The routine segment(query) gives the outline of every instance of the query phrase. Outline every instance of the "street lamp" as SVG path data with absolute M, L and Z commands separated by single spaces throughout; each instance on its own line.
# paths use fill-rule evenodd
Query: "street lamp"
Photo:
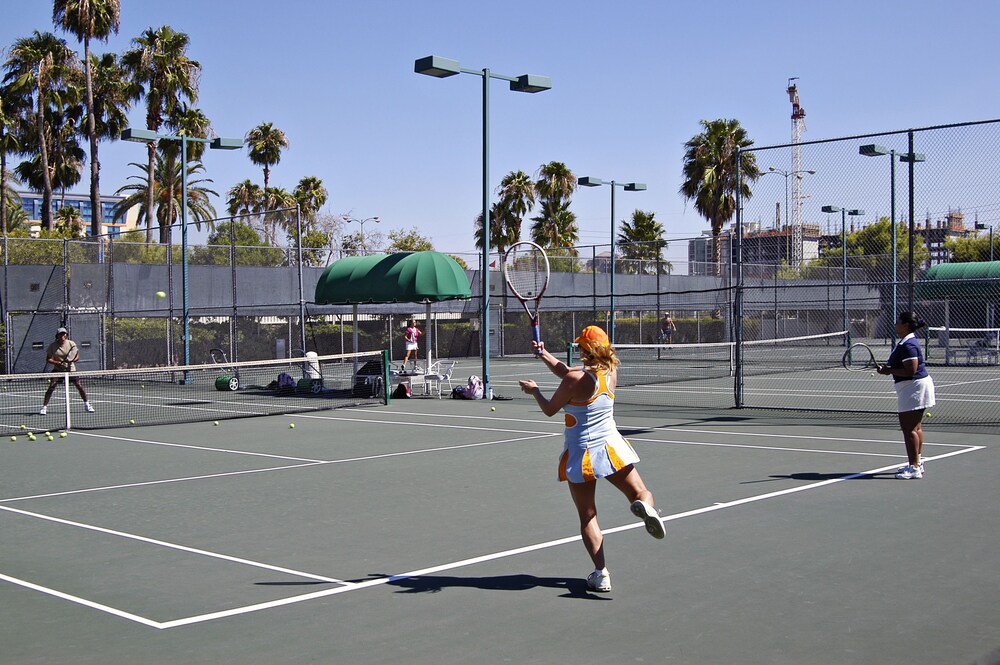
M 361 228 L 360 233 L 362 250 L 365 255 L 367 255 L 367 249 L 364 231 L 364 225 L 366 222 L 373 221 L 376 223 L 380 223 L 380 218 L 376 216 L 363 219 L 358 219 L 347 216 L 343 219 L 348 222 L 354 222 L 359 223 Z
M 829 213 L 840 212 L 842 217 L 841 232 L 842 270 L 842 316 L 843 330 L 847 332 L 847 340 L 844 344 L 849 344 L 850 340 L 850 334 L 847 301 L 847 255 L 846 232 L 846 215 L 859 216 L 864 214 L 864 210 L 858 209 L 849 209 L 828 205 L 821 208 L 822 212 Z
M 490 242 L 489 231 L 491 227 L 489 205 L 490 190 L 489 175 L 489 79 L 494 78 L 509 81 L 511 91 L 535 93 L 551 89 L 550 77 L 527 74 L 515 77 L 492 73 L 488 67 L 480 70 L 463 68 L 457 60 L 431 55 L 415 61 L 414 72 L 438 78 L 444 78 L 463 73 L 482 77 L 482 176 L 482 204 L 483 242 L 481 279 L 482 299 L 481 325 L 482 369 L 485 392 L 488 399 L 493 395 L 489 369 L 489 256 Z
M 927 159 L 923 153 L 899 153 L 894 149 L 890 149 L 878 144 L 867 144 L 859 147 L 859 155 L 874 157 L 889 155 L 890 159 L 890 225 L 892 276 L 892 312 L 893 322 L 898 314 L 897 299 L 897 238 L 896 215 L 895 182 L 895 164 L 897 155 L 900 162 L 907 163 L 923 162 Z M 911 212 L 909 225 L 910 243 L 909 248 L 910 282 L 912 286 L 913 252 L 912 238 L 915 231 Z M 893 342 L 895 342 L 895 332 L 893 328 L 891 335 Z M 912 300 L 909 307 L 912 309 Z
M 120 135 L 121 140 L 147 143 L 159 140 L 175 141 L 181 143 L 181 235 L 182 253 L 181 260 L 182 282 L 182 321 L 183 365 L 190 365 L 189 295 L 187 237 L 187 144 L 192 142 L 207 144 L 213 149 L 234 150 L 243 147 L 243 140 L 236 138 L 216 138 L 212 139 L 193 137 L 181 133 L 170 135 L 157 134 L 154 130 L 135 128 L 127 128 Z M 184 384 L 189 382 L 188 372 L 184 372 Z M 147 183 L 147 187 L 152 187 L 152 183 Z
M 611 343 L 615 344 L 615 258 L 616 236 L 615 205 L 615 187 L 621 187 L 626 191 L 645 191 L 648 187 L 643 183 L 620 183 L 614 180 L 606 181 L 595 177 L 587 176 L 578 179 L 578 185 L 588 187 L 595 187 L 607 184 L 611 189 L 611 238 L 610 261 L 610 299 L 609 336 Z
M 796 175 L 800 181 L 805 174 L 811 175 L 816 174 L 817 170 L 806 170 L 786 171 L 773 167 L 769 167 L 767 172 L 765 172 L 761 175 L 774 174 L 783 176 L 785 181 L 785 206 L 784 210 L 785 226 L 785 233 L 789 233 L 788 213 L 789 207 L 788 178 L 793 175 Z M 791 267 L 793 263 L 791 255 L 795 248 L 786 244 L 786 257 Z M 798 237 L 798 242 L 802 243 L 802 238 Z M 801 255 L 798 260 L 801 261 Z M 790 239 L 790 243 L 794 244 Z M 802 254 L 801 250 L 798 254 Z
M 976 222 L 975 227 L 976 231 L 980 230 L 989 229 L 989 236 L 990 256 L 989 260 L 992 262 L 994 260 L 993 237 L 993 225 L 988 226 L 982 223 Z

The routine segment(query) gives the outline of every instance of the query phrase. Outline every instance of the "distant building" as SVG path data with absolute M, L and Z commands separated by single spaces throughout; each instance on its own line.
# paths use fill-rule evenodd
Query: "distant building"
M 773 274 L 777 266 L 788 265 L 793 254 L 791 244 L 793 236 L 791 227 L 764 229 L 759 222 L 745 223 L 742 241 L 742 253 L 744 268 L 753 265 L 753 275 Z M 710 275 L 715 274 L 712 250 L 712 237 L 710 231 L 704 231 L 703 237 L 690 240 L 688 244 L 689 273 L 693 275 Z M 818 258 L 820 254 L 820 226 L 813 224 L 802 224 L 803 247 L 802 256 L 804 262 Z M 721 262 L 723 266 L 734 263 L 732 242 L 736 227 L 734 223 L 730 228 L 723 231 L 720 237 L 721 249 Z
M 124 231 L 134 230 L 137 225 L 139 206 L 135 206 L 129 210 L 123 220 L 115 220 L 112 211 L 114 206 L 125 198 L 118 196 L 107 196 L 101 195 L 102 216 L 101 225 L 103 235 L 116 238 Z M 89 194 L 68 193 L 64 194 L 53 192 L 52 210 L 53 215 L 64 206 L 71 206 L 78 209 L 84 226 L 84 233 L 87 238 L 91 235 L 91 203 Z M 35 192 L 18 192 L 24 210 L 28 218 L 28 224 L 34 232 L 40 228 L 42 215 L 42 195 Z

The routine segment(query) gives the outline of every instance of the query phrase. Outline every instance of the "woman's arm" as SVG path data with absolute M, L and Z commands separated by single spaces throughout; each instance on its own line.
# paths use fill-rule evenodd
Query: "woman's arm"
M 551 372 L 559 378 L 563 378 L 573 369 L 579 370 L 580 368 L 570 368 L 564 363 L 558 359 L 544 348 L 544 343 L 538 344 L 532 341 L 532 348 L 537 353 L 539 358 L 543 361 Z
M 903 368 L 892 368 L 888 365 L 882 365 L 878 370 L 879 374 L 895 376 L 903 378 L 910 378 L 915 374 L 919 366 L 918 360 L 916 358 L 912 358 L 903 361 Z
M 594 391 L 593 380 L 586 373 L 578 369 L 572 369 L 567 371 L 560 384 L 551 398 L 546 398 L 534 380 L 524 380 L 518 381 L 522 391 L 533 396 L 544 414 L 549 417 L 555 415 L 574 397 L 583 398 L 589 396 Z

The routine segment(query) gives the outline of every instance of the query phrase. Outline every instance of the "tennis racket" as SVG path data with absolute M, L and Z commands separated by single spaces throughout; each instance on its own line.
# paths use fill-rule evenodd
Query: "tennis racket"
M 531 320 L 533 338 L 536 344 L 541 344 L 539 318 L 540 303 L 549 281 L 550 272 L 548 259 L 545 251 L 538 245 L 532 242 L 522 241 L 511 246 L 506 253 L 503 263 L 503 271 L 506 282 L 512 293 L 521 303 Z
M 881 365 L 876 359 L 870 347 L 863 343 L 855 343 L 848 348 L 845 352 L 842 359 L 843 367 L 849 371 L 877 371 Z

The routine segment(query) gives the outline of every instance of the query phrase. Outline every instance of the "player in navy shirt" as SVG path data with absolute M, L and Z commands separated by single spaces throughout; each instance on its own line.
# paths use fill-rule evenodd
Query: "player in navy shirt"
M 879 367 L 879 374 L 892 375 L 897 395 L 898 416 L 909 463 L 896 471 L 896 477 L 903 479 L 918 479 L 923 477 L 924 467 L 921 457 L 924 438 L 922 422 L 926 409 L 933 407 L 935 403 L 934 384 L 926 369 L 924 359 L 915 332 L 926 325 L 912 312 L 901 312 L 895 324 L 896 333 L 901 339 L 891 352 L 886 364 Z

